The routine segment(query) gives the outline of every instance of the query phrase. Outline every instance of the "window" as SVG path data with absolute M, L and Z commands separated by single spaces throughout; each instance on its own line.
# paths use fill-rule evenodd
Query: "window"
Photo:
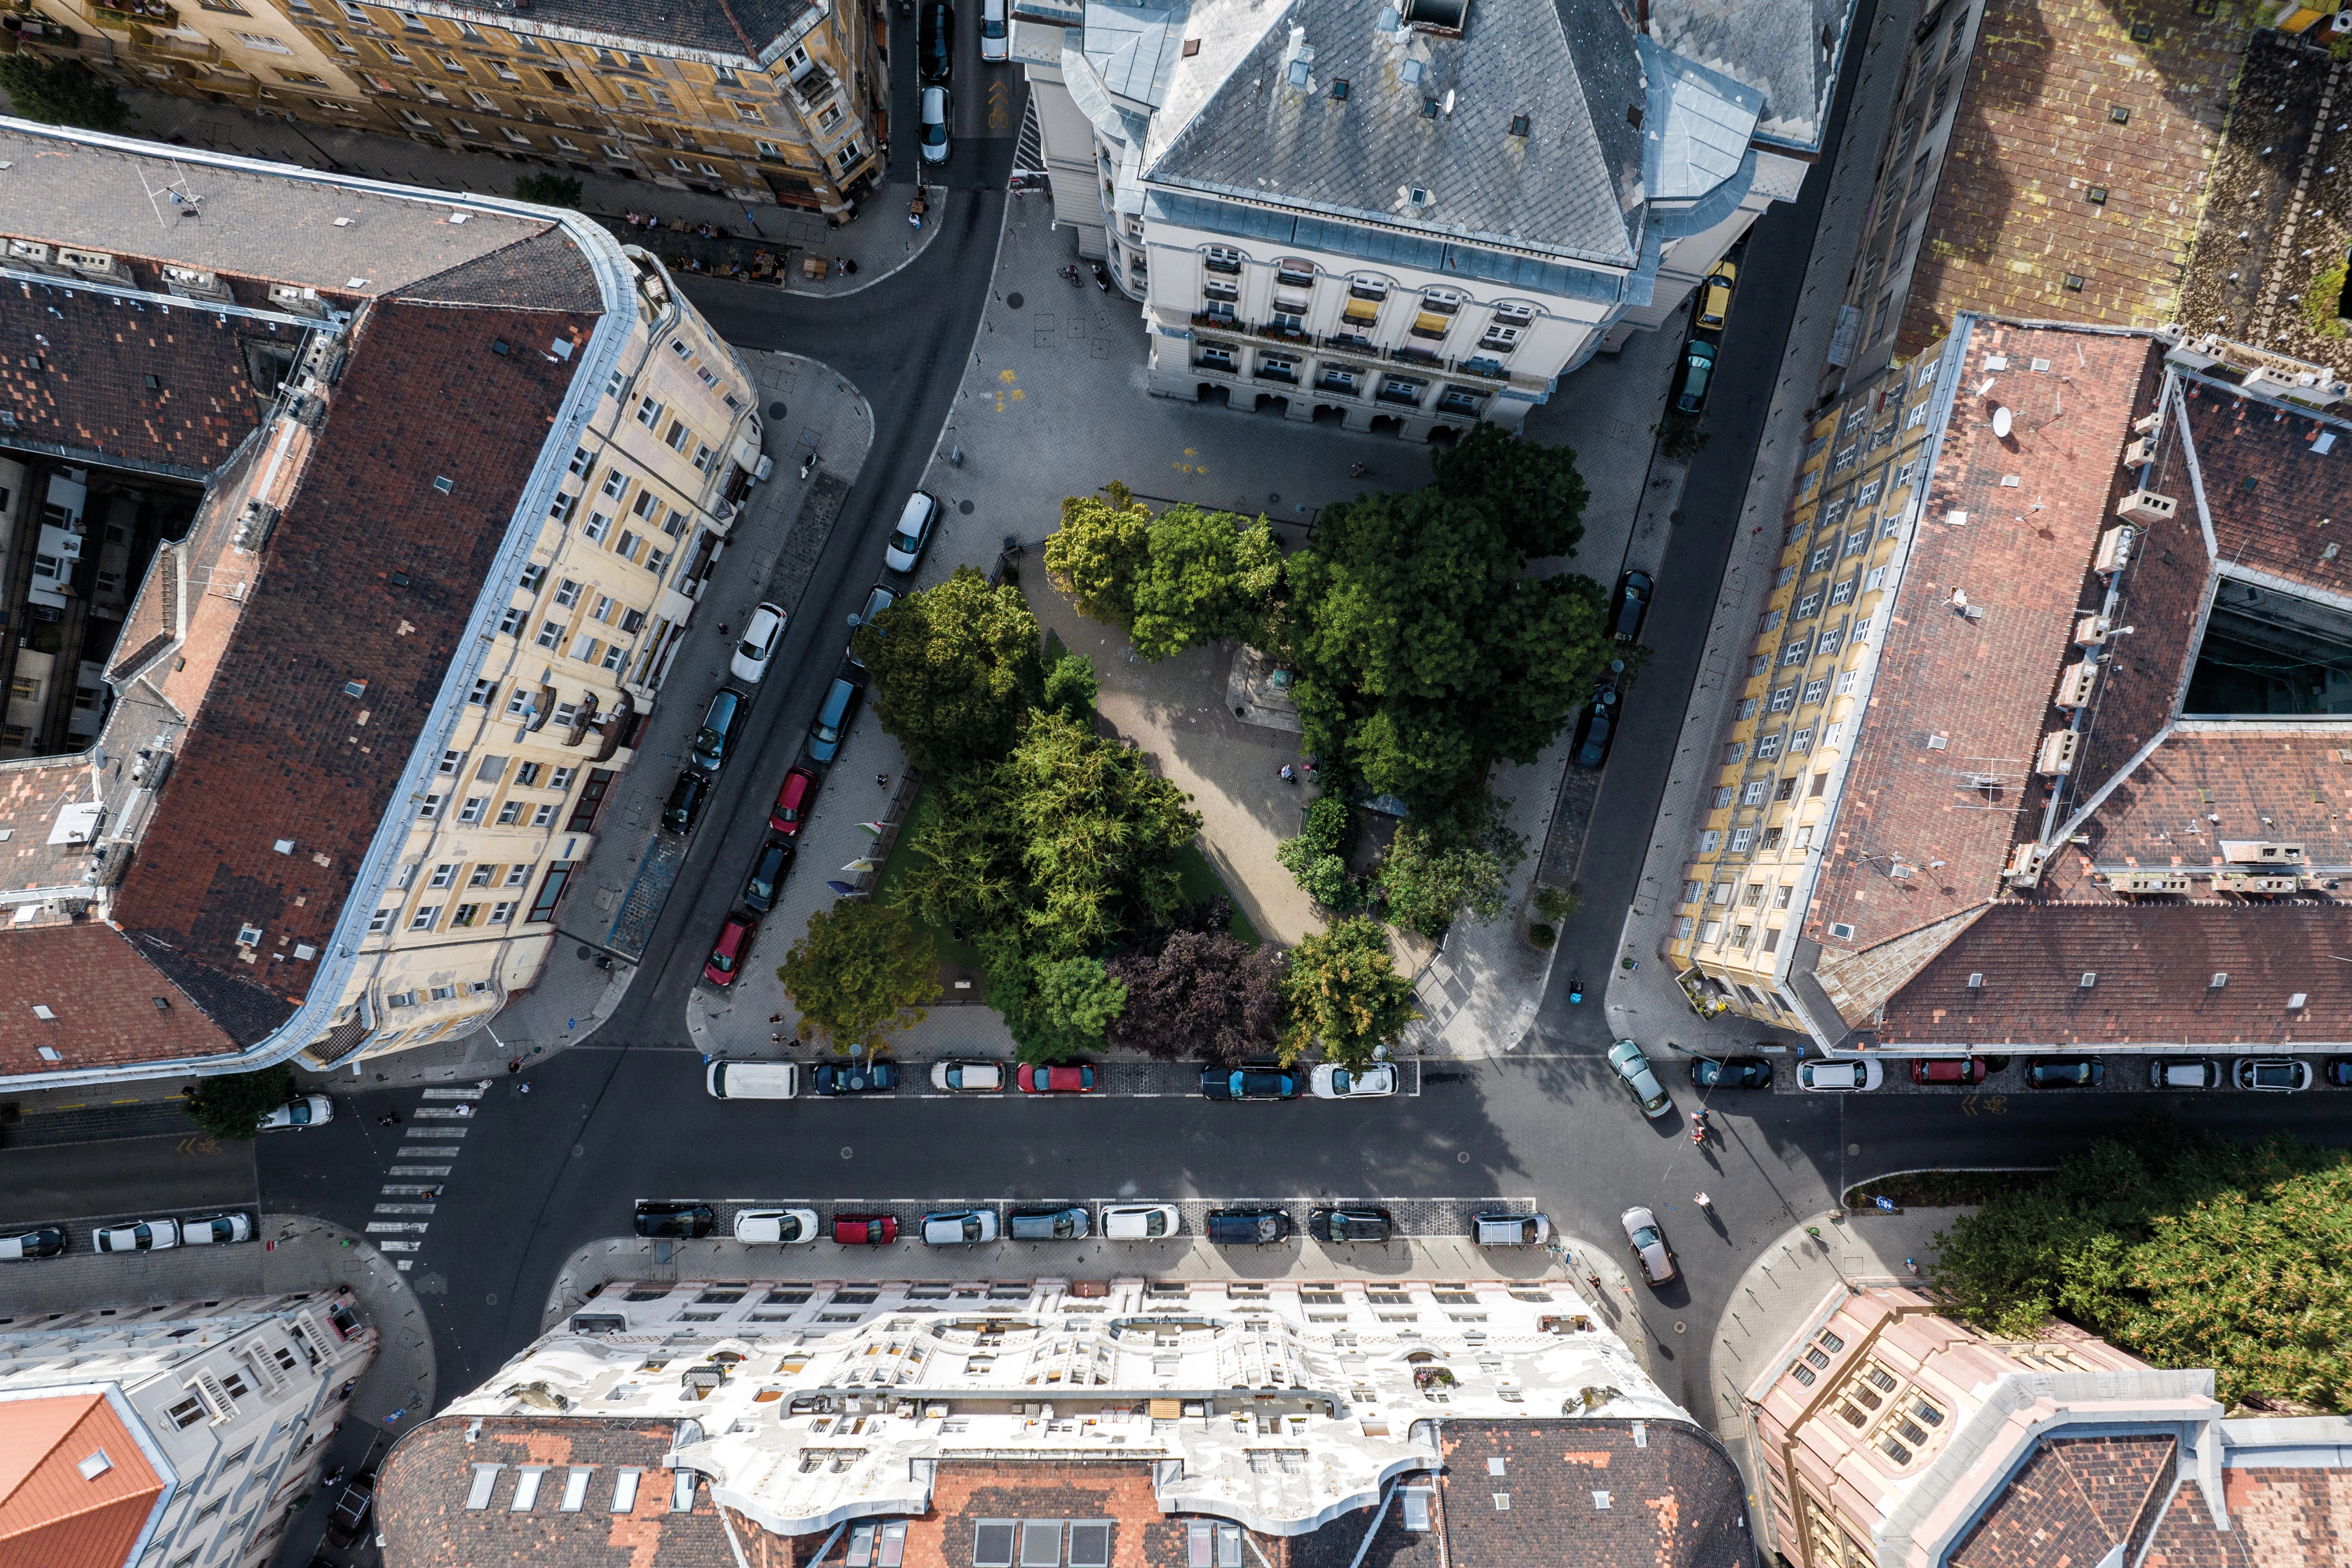
M 573 862 L 562 860 L 551 861 L 538 894 L 526 917 L 526 923 L 544 923 L 551 921 L 572 872 Z
M 534 809 L 531 822 L 532 827 L 545 827 L 552 821 L 557 807 L 552 804 L 541 804 Z
M 373 912 L 367 927 L 368 934 L 382 934 L 388 931 L 398 913 L 398 906 L 394 905 Z
M 658 428 L 659 422 L 665 410 L 664 405 L 649 395 L 641 398 L 635 415 L 636 421 L 643 426 L 649 429 Z
M 198 1399 L 192 1396 L 168 1407 L 165 1415 L 176 1429 L 184 1429 L 203 1420 L 205 1416 L 203 1403 Z
M 545 582 L 549 570 L 546 564 L 534 561 L 527 565 L 520 576 L 519 586 L 521 591 L 535 595 Z
M 625 559 L 635 560 L 642 541 L 634 531 L 624 530 L 613 547 L 614 553 Z
M 1806 684 L 1801 700 L 1801 706 L 1809 706 L 1818 704 L 1822 700 L 1826 691 L 1827 677 L 1815 679 Z
M 586 633 L 583 633 L 574 639 L 570 654 L 572 659 L 592 663 L 599 645 L 599 640 Z
M 708 471 L 710 461 L 714 455 L 712 449 L 706 444 L 698 444 L 693 461 L 696 468 L 699 471 Z
M 467 887 L 482 887 L 489 885 L 496 868 L 491 864 L 482 864 L 477 866 L 468 877 Z
M 1775 689 L 1770 695 L 1769 711 L 1773 713 L 1787 712 L 1793 704 L 1796 688 L 1793 684 Z
M 1729 847 L 1733 853 L 1747 851 L 1752 840 L 1754 830 L 1750 828 L 1740 828 L 1733 831 L 1731 834 Z
M 1769 760 L 1779 754 L 1782 737 L 1777 734 L 1762 737 L 1758 743 L 1756 749 L 1756 757 L 1760 760 Z
M 591 543 L 601 543 L 610 532 L 614 520 L 611 515 L 600 511 L 592 513 L 590 519 L 583 528 L 583 537 Z
M 437 820 L 445 797 L 442 793 L 428 793 L 421 802 L 418 813 L 419 821 Z
M 1809 559 L 1806 568 L 1808 573 L 1823 570 L 1831 563 L 1834 554 L 1834 546 L 1823 545 L 1813 551 Z
M 1864 591 L 1874 591 L 1883 588 L 1888 576 L 1889 568 L 1879 567 L 1871 570 L 1864 577 L 1863 586 Z
M 519 764 L 514 781 L 517 788 L 530 788 L 535 786 L 542 768 L 542 765 L 534 761 Z
M 1769 780 L 1757 780 L 1748 783 L 1740 792 L 1742 805 L 1754 806 L 1764 804 L 1770 787 Z
M 1784 646 L 1781 662 L 1784 666 L 1793 665 L 1802 663 L 1810 648 L 1810 637 L 1801 637 Z
M 514 825 L 519 821 L 525 803 L 519 800 L 510 800 L 502 805 L 497 820 L 499 825 Z
M 407 929 L 412 932 L 430 931 L 435 927 L 441 911 L 441 905 L 424 905 L 419 907 L 411 919 Z
M 1829 604 L 1833 607 L 1842 605 L 1849 601 L 1853 595 L 1855 586 L 1855 580 L 1851 578 L 1835 585 L 1831 591 L 1829 598 Z
M 625 494 L 629 484 L 626 475 L 617 467 L 607 473 L 600 487 L 601 492 L 606 498 L 617 501 Z
M 564 629 L 561 621 L 548 620 L 543 622 L 535 641 L 539 647 L 552 650 L 560 644 Z M 518 687 L 518 695 L 522 689 Z
M 499 632 L 503 635 L 516 635 L 523 624 L 527 614 L 526 609 L 510 607 L 502 613 L 499 625 Z
M 1792 755 L 1806 750 L 1811 745 L 1813 730 L 1808 727 L 1797 728 L 1790 737 L 1788 749 Z
M 509 923 L 516 904 L 513 901 L 502 901 L 494 904 L 488 924 L 496 925 L 503 925 Z
M 555 768 L 550 776 L 547 788 L 558 791 L 567 791 L 577 769 L 572 767 L 560 767 Z
M 1715 810 L 1727 809 L 1732 805 L 1738 792 L 1734 786 L 1726 785 L 1718 788 L 1714 800 Z
M 467 699 L 469 705 L 490 706 L 495 701 L 499 688 L 499 683 L 495 678 L 483 677 L 475 679 Z
M 1810 617 L 1817 612 L 1821 606 L 1822 595 L 1817 591 L 1802 597 L 1799 601 L 1794 612 L 1794 618 L 1801 620 Z
M 457 866 L 454 863 L 443 863 L 436 867 L 427 883 L 428 888 L 440 889 L 451 887 Z

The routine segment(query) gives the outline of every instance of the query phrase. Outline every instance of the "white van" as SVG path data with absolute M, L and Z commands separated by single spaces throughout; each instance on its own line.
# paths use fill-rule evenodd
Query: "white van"
M 1474 1239 L 1476 1245 L 1483 1247 L 1508 1247 L 1539 1245 L 1548 1241 L 1550 1232 L 1549 1218 L 1541 1214 L 1495 1213 L 1479 1215 L 1474 1218 Z
M 722 1099 L 763 1099 L 782 1100 L 796 1097 L 798 1083 L 798 1067 L 793 1062 L 721 1061 L 712 1062 L 707 1070 L 706 1087 L 711 1096 Z

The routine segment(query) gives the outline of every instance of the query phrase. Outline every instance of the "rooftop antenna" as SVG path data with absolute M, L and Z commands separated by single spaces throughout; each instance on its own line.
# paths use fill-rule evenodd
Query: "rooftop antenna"
M 200 204 L 205 198 L 189 189 L 189 179 L 182 166 L 174 160 L 171 162 L 174 178 L 160 186 L 149 183 L 144 164 L 140 167 L 141 182 L 161 226 L 169 232 L 175 217 L 201 217 Z M 175 210 L 169 217 L 165 213 L 166 196 L 170 207 Z

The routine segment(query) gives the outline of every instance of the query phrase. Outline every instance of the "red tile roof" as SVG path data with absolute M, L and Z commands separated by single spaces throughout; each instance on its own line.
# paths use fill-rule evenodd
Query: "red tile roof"
M 150 958 L 162 956 L 100 921 L 85 919 L 16 932 L 0 930 L 0 1074 L 30 1074 L 59 1067 L 38 1055 L 44 1045 L 58 1051 L 65 1063 L 90 1065 L 227 1054 L 238 1048 L 228 1029 Z M 29 1010 L 37 1003 L 51 1009 L 54 1019 L 43 1021 Z
M 2224 864 L 2223 841 L 2301 843 L 2306 866 L 2352 871 L 2352 726 L 2268 726 L 2256 722 L 2184 722 L 2117 784 L 2083 826 L 2088 843 L 2060 846 L 2053 869 L 2087 862 L 2101 869 L 2206 870 Z M 2070 896 L 2100 896 L 2097 885 L 2079 882 L 2067 891 Z M 2195 894 L 2213 897 L 2209 883 L 2198 883 Z
M 0 1427 L 0 1564 L 15 1568 L 122 1568 L 163 1491 L 163 1482 L 105 1394 L 81 1392 L 11 1401 Z M 86 1477 L 79 1467 L 102 1454 L 105 1467 Z
M 2110 1437 L 2044 1438 L 1948 1560 L 1952 1568 L 2049 1568 L 2061 1563 L 2089 1565 L 2105 1560 L 2117 1545 L 2125 1547 L 2122 1562 L 2133 1563 L 2173 1489 L 2178 1442 L 2171 1434 L 2126 1434 Z
M 2242 565 L 2341 595 L 2352 595 L 2352 554 L 2340 549 L 2332 560 L 2325 555 L 2330 546 L 2352 541 L 2352 444 L 2344 425 L 2273 406 L 2207 382 L 2190 381 L 2184 396 L 2206 505 L 2223 566 Z M 2177 457 L 2166 469 L 2167 488 L 2176 485 L 2183 513 L 2194 506 L 2184 473 L 2185 458 Z M 2331 433 L 2336 437 L 2326 455 L 2316 452 L 2318 437 Z

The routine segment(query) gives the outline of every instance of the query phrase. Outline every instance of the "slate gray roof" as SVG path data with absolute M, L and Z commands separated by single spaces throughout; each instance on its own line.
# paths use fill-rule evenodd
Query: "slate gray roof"
M 1758 141 L 1810 152 L 1819 151 L 1855 0 L 1651 0 L 1650 36 L 1661 46 L 1763 93 L 1766 105 L 1754 134 Z M 1825 31 L 1832 47 L 1822 47 Z
M 661 0 L 657 5 L 636 0 L 535 0 L 526 16 L 536 32 L 572 27 L 621 39 L 638 39 L 667 48 L 699 50 L 736 58 L 764 59 L 782 53 L 796 25 L 814 8 L 814 0 Z M 470 5 L 456 0 L 449 11 L 474 14 L 504 28 L 514 26 L 514 12 L 488 4 Z

